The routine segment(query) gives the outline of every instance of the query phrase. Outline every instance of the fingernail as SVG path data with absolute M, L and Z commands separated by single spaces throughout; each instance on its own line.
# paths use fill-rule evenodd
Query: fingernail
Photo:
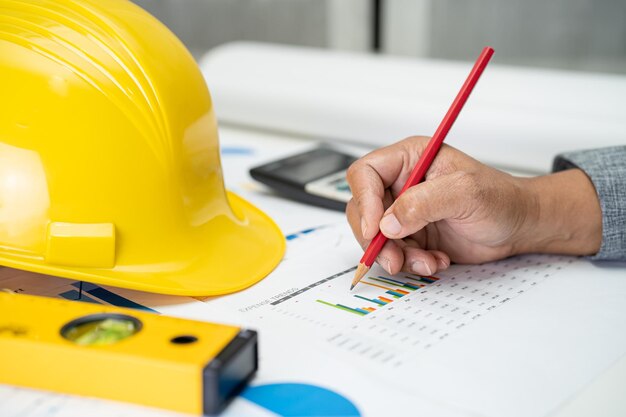
M 411 269 L 414 273 L 418 274 L 422 274 L 425 272 L 426 275 L 431 275 L 432 273 L 431 269 L 430 268 L 425 262 L 421 261 L 416 261 L 411 265 Z
M 384 216 L 380 223 L 380 227 L 384 234 L 393 236 L 398 235 L 401 231 L 402 227 L 394 214 L 390 212 L 390 214 Z
M 441 269 L 447 269 L 449 266 L 448 262 L 447 264 L 443 259 L 437 259 L 438 267 Z
M 361 221 L 362 236 L 364 237 L 366 236 L 367 226 L 367 221 L 366 223 L 365 218 L 362 218 Z

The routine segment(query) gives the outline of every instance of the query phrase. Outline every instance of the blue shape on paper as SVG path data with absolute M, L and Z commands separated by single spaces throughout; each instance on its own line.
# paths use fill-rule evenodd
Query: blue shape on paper
M 297 238 L 315 231 L 324 227 L 325 226 L 319 226 L 321 227 L 316 227 L 302 230 L 291 234 L 284 237 L 289 241 Z
M 253 149 L 244 147 L 228 146 L 223 146 L 220 150 L 222 155 L 250 155 L 254 154 L 254 153 Z
M 294 383 L 275 383 L 248 387 L 242 394 L 245 399 L 271 412 L 283 417 L 361 417 L 360 412 L 353 403 L 341 395 L 337 393 L 321 387 L 308 384 Z
M 121 296 L 92 283 L 84 282 L 83 285 L 83 292 L 91 295 L 111 305 L 119 307 L 131 308 L 148 312 L 159 313 L 155 310 L 147 307 Z M 76 282 L 72 284 L 76 289 L 80 288 L 80 282 Z M 78 293 L 77 293 L 74 299 L 78 299 Z M 83 295 L 83 299 L 85 297 L 84 293 Z

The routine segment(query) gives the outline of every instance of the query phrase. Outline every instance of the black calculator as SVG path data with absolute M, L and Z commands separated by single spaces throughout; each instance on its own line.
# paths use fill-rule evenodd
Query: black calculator
M 346 180 L 346 174 L 348 167 L 358 158 L 327 147 L 320 147 L 309 151 L 294 155 L 250 169 L 251 176 L 258 181 L 267 185 L 285 197 L 306 203 L 335 210 L 344 211 L 347 203 L 351 197 L 350 189 Z

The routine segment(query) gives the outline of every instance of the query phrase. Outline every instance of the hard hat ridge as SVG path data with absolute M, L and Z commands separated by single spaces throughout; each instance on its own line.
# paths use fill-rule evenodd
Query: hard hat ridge
M 149 291 L 190 295 L 212 295 L 239 290 L 260 280 L 280 261 L 286 244 L 277 226 L 262 212 L 224 188 L 218 144 L 217 125 L 209 92 L 193 57 L 167 28 L 139 7 L 125 0 L 0 0 L 0 129 L 0 264 L 38 272 Z
M 124 112 L 140 131 L 153 138 L 160 138 L 164 141 L 168 136 L 167 125 L 153 84 L 146 73 L 145 63 L 141 66 L 135 52 L 130 49 L 116 27 L 114 17 L 105 18 L 94 12 L 93 7 L 89 2 L 65 0 L 38 0 L 30 2 L 10 0 L 1 0 L 2 8 L 11 12 L 0 15 L 0 37 L 21 45 L 64 67 L 99 91 Z M 62 92 L 64 86 L 58 76 L 56 87 Z M 117 0 L 107 0 L 107 6 L 114 6 Z

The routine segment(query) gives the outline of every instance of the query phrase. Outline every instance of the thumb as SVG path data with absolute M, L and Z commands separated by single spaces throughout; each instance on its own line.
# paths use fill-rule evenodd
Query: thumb
M 461 218 L 471 211 L 475 199 L 468 197 L 468 191 L 476 188 L 472 175 L 462 171 L 458 171 L 451 174 L 439 176 L 421 183 L 406 190 L 386 211 L 380 222 L 380 230 L 387 238 L 399 239 L 415 233 L 430 223 L 449 218 Z

